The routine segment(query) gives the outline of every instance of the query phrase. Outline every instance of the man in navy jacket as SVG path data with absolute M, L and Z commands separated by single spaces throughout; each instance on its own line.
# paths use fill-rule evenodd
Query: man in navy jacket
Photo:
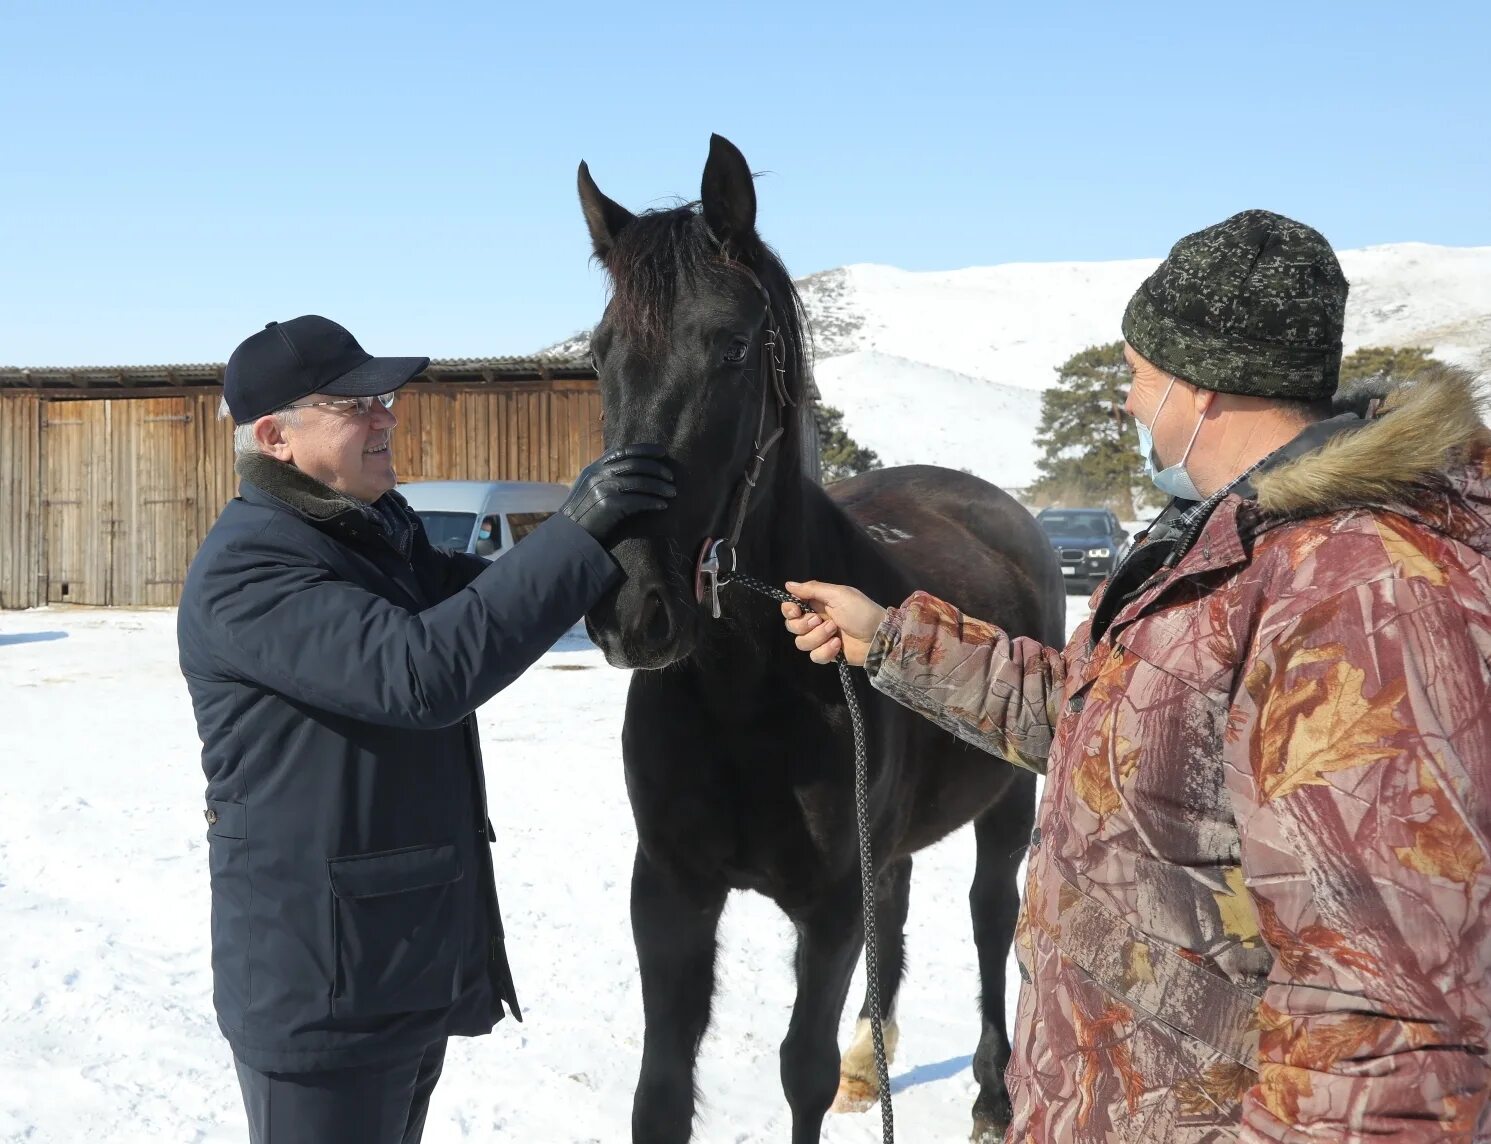
M 373 358 L 338 324 L 311 315 L 268 326 L 238 346 L 225 372 L 224 401 L 234 421 L 240 495 L 227 505 L 192 562 L 179 608 L 178 646 L 203 745 L 215 1008 L 235 1059 L 254 1144 L 417 1142 L 449 1036 L 487 1034 L 508 1008 L 521 1019 L 505 953 L 489 843 L 495 840 L 473 711 L 523 672 L 621 578 L 601 542 L 633 514 L 663 509 L 675 490 L 658 448 L 641 444 L 612 451 L 584 471 L 562 510 L 496 562 L 434 548 L 398 493 L 390 449 L 393 392 L 424 370 L 428 358 Z

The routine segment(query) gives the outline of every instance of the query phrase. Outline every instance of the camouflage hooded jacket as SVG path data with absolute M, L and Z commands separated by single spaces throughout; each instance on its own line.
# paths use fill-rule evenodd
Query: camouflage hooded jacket
M 1491 650 L 1491 448 L 1470 378 L 1448 371 L 1390 396 L 1380 417 L 1254 479 L 1255 499 L 1225 496 L 1185 555 L 1133 594 L 1094 641 L 1089 617 L 1062 652 L 1005 633 L 921 592 L 888 613 L 866 665 L 877 688 L 996 755 L 1046 773 L 1015 949 L 1024 979 L 1008 1081 L 1016 1111 L 1011 1144 L 1363 1141 L 1491 1141 Z

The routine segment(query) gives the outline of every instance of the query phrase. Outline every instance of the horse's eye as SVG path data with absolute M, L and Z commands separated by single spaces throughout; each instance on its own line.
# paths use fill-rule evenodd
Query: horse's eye
M 745 359 L 749 346 L 748 340 L 739 337 L 732 340 L 725 350 L 724 359 L 727 363 L 738 364 Z

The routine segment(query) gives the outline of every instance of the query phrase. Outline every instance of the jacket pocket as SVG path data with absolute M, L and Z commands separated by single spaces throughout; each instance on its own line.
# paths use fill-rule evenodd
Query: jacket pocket
M 1258 1008 L 1260 997 L 1192 960 L 1179 948 L 1140 931 L 1125 918 L 1087 894 L 1054 863 L 1048 867 L 1062 880 L 1057 892 L 1061 918 L 1052 940 L 1065 959 L 1078 967 L 1108 993 L 1124 1002 L 1141 1017 L 1177 1032 L 1243 1068 L 1256 1071 L 1258 1046 Z
M 219 800 L 208 800 L 204 814 L 207 824 L 207 845 L 211 892 L 210 930 L 215 1009 L 225 1026 L 242 1029 L 251 998 L 249 966 L 251 928 L 249 922 L 251 898 L 245 804 Z
M 460 942 L 455 884 L 463 877 L 458 853 L 453 843 L 328 859 L 328 871 L 333 895 L 335 962 L 331 1012 L 337 1016 L 370 1016 L 444 1007 L 454 1002 L 459 992 Z
M 1234 673 L 1229 652 L 1232 637 L 1226 629 L 1218 626 L 1209 609 L 1197 604 L 1182 604 L 1136 619 L 1114 634 L 1114 643 L 1129 650 L 1141 660 L 1223 707 L 1228 703 L 1228 692 Z
M 219 800 L 208 800 L 205 814 L 209 836 L 215 838 L 242 839 L 246 837 L 246 804 Z

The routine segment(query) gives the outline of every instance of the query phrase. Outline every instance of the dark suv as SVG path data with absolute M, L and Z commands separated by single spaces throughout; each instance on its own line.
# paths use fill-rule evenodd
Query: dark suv
M 1047 508 L 1038 513 L 1036 519 L 1058 556 L 1064 579 L 1068 584 L 1083 583 L 1090 584 L 1108 577 L 1116 567 L 1126 549 L 1129 536 L 1112 512 L 1098 508 Z

